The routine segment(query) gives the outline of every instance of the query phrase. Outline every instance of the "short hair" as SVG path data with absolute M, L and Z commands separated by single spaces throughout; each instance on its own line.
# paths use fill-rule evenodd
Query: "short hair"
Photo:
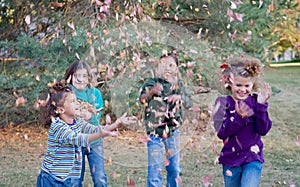
M 162 59 L 167 57 L 171 57 L 175 60 L 177 67 L 179 65 L 178 58 L 177 54 L 172 53 L 168 53 L 163 55 L 159 58 Z

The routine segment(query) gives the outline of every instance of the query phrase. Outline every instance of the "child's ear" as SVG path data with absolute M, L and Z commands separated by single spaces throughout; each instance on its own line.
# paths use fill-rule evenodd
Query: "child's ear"
M 57 112 L 59 114 L 63 114 L 65 111 L 65 109 L 61 107 L 57 107 L 56 113 Z

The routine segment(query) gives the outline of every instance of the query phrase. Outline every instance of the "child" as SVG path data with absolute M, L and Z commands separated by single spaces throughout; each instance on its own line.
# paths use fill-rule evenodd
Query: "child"
M 223 172 L 225 187 L 234 187 L 247 186 L 256 187 L 259 185 L 262 168 L 262 163 L 264 162 L 263 147 L 263 143 L 260 137 L 267 134 L 272 127 L 272 123 L 268 114 L 268 105 L 267 101 L 271 95 L 271 87 L 266 83 L 264 83 L 264 89 L 262 90 L 258 88 L 259 79 L 261 74 L 261 64 L 259 60 L 254 58 L 241 57 L 232 59 L 228 64 L 221 65 L 222 70 L 222 77 L 225 83 L 225 87 L 231 92 L 231 95 L 224 97 L 218 97 L 215 102 L 215 108 L 213 118 L 218 137 L 223 140 L 224 145 L 221 151 L 219 159 L 219 163 L 223 165 Z M 253 93 L 258 90 L 258 93 Z
M 179 154 L 180 148 L 180 135 L 179 128 L 182 123 L 181 105 L 183 101 L 184 107 L 191 107 L 192 103 L 190 97 L 187 93 L 187 90 L 184 88 L 181 80 L 179 80 L 178 61 L 176 56 L 168 54 L 169 55 L 161 57 L 157 70 L 158 78 L 150 78 L 143 86 L 141 91 L 140 100 L 142 103 L 146 105 L 145 112 L 145 120 L 146 129 L 149 139 L 147 143 L 148 151 L 148 172 L 147 187 L 153 187 L 162 186 L 162 178 L 161 171 L 162 173 L 163 152 L 165 148 L 168 161 L 166 165 L 167 177 L 166 186 L 171 187 L 178 186 L 181 180 L 179 175 L 181 171 Z
M 59 187 L 68 186 L 78 186 L 78 181 L 80 178 L 82 167 L 82 153 L 81 146 L 88 147 L 91 142 L 105 136 L 117 136 L 119 132 L 111 132 L 90 124 L 80 118 L 76 118 L 76 116 L 80 115 L 80 106 L 76 99 L 76 95 L 69 87 L 65 87 L 62 83 L 57 83 L 54 87 L 54 92 L 49 93 L 47 99 L 41 109 L 41 114 L 44 120 L 45 124 L 50 124 L 50 128 L 48 134 L 48 142 L 47 151 L 44 157 L 44 160 L 41 167 L 41 171 L 38 177 L 36 187 L 51 186 L 55 186 Z
M 74 91 L 78 100 L 82 103 L 82 107 L 84 108 L 85 112 L 81 113 L 81 117 L 88 121 L 92 124 L 96 126 L 100 126 L 100 118 L 102 113 L 103 105 L 102 95 L 98 89 L 92 86 L 93 78 L 91 70 L 88 64 L 84 62 L 79 61 L 75 61 L 67 68 L 64 79 L 68 81 L 66 82 L 71 83 L 71 87 Z M 82 181 L 84 180 L 85 166 L 85 155 L 87 155 L 91 175 L 95 187 L 103 187 L 107 186 L 107 177 L 104 168 L 104 151 L 103 146 L 102 139 L 97 139 L 97 141 L 91 142 L 90 147 L 83 147 L 82 168 L 81 178 L 79 186 L 82 186 Z M 117 120 L 112 124 L 105 127 L 106 130 L 110 131 L 119 127 L 122 123 L 126 123 L 130 124 L 135 122 L 135 117 L 126 117 L 125 113 L 121 118 Z

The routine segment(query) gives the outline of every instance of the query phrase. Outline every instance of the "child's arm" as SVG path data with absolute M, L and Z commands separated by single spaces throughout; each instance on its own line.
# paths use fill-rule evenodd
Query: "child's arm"
M 256 106 L 256 119 L 257 117 L 256 124 L 256 128 L 259 134 L 264 135 L 265 135 L 268 133 L 272 126 L 272 122 L 269 117 L 268 112 L 268 104 L 267 102 L 270 97 L 271 97 L 272 91 L 270 86 L 268 83 L 264 83 L 265 89 L 264 87 L 263 93 L 260 89 L 257 96 L 257 102 L 258 102 Z
M 217 127 L 218 125 L 220 126 L 218 131 L 218 134 L 217 134 L 219 138 L 224 140 L 228 138 L 230 136 L 236 133 L 245 123 L 247 118 L 244 118 L 235 111 L 234 108 L 231 112 L 230 109 L 226 107 L 227 103 L 227 100 L 224 101 L 226 102 L 220 102 L 220 109 L 224 109 L 222 110 L 218 110 L 214 116 L 215 117 L 213 118 L 218 120 L 214 122 Z M 217 104 L 218 100 L 220 101 L 219 97 L 216 101 Z M 221 121 L 222 116 L 223 116 L 223 120 Z
M 98 133 L 93 133 L 88 135 L 88 142 L 90 142 L 98 139 L 101 138 L 108 136 L 118 136 L 119 134 L 119 132 L 117 131 L 108 131 L 104 129 L 101 128 L 103 127 L 98 127 L 99 130 Z

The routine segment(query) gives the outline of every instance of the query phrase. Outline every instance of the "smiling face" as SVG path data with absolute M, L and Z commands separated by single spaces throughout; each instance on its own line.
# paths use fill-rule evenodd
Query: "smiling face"
M 178 68 L 176 62 L 174 58 L 170 56 L 166 56 L 168 57 L 163 57 L 158 65 L 158 67 L 157 72 L 160 77 L 166 80 L 168 80 L 169 77 L 173 77 L 177 76 L 178 70 Z
M 89 83 L 89 78 L 88 71 L 86 69 L 82 68 L 77 70 L 76 71 L 73 75 L 72 78 L 72 85 L 76 88 L 80 90 L 83 90 L 87 87 L 90 82 Z
M 235 76 L 234 79 L 233 83 L 231 85 L 232 98 L 237 101 L 244 100 L 252 93 L 253 87 L 253 79 L 251 77 L 247 77 L 247 78 L 239 76 Z

